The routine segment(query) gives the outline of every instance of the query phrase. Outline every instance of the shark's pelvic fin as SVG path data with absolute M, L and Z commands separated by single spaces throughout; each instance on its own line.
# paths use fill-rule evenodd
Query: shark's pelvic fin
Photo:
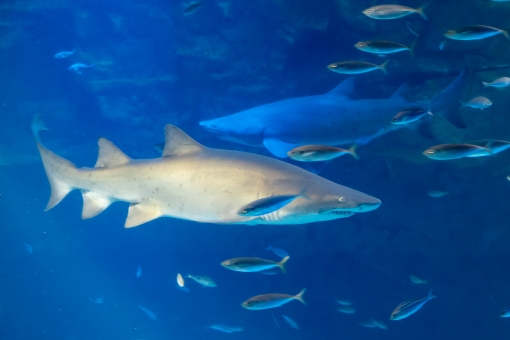
M 98 193 L 90 191 L 82 190 L 83 204 L 82 215 L 82 219 L 88 219 L 96 216 L 107 208 L 113 201 L 108 197 Z
M 351 78 L 348 78 L 342 82 L 340 84 L 330 91 L 327 93 L 329 94 L 338 96 L 351 97 L 354 95 L 354 77 L 349 77 Z
M 49 210 L 59 203 L 68 193 L 74 189 L 68 185 L 61 179 L 62 175 L 76 170 L 76 166 L 72 163 L 48 150 L 38 142 L 37 144 L 50 185 L 51 189 L 51 197 L 45 209 L 45 211 Z
M 125 222 L 125 228 L 131 228 L 140 225 L 158 218 L 162 216 L 160 209 L 153 202 L 148 201 L 135 204 L 130 204 L 128 212 L 128 216 Z
M 165 128 L 165 144 L 163 150 L 162 157 L 171 156 L 178 156 L 183 155 L 190 154 L 202 151 L 205 147 L 196 141 L 176 126 L 168 124 Z
M 275 138 L 265 138 L 263 141 L 264 146 L 275 156 L 280 158 L 284 158 L 288 157 L 287 152 L 292 149 L 300 145 L 296 144 L 287 143 Z
M 117 147 L 110 141 L 104 138 L 101 138 L 98 140 L 99 152 L 97 161 L 95 165 L 96 168 L 121 166 L 129 163 L 132 160 L 127 156 Z

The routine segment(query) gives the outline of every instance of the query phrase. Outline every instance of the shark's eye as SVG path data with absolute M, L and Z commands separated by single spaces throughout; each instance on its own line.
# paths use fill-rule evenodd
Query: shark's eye
M 347 200 L 343 197 L 339 197 L 338 200 L 338 201 L 343 203 L 344 202 Z

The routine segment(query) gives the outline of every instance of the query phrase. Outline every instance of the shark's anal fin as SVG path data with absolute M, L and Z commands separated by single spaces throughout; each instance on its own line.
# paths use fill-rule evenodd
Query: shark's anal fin
M 110 141 L 104 138 L 100 138 L 98 141 L 99 150 L 98 157 L 97 161 L 95 165 L 96 168 L 101 167 L 112 167 L 124 165 L 130 162 L 132 160 L 127 156 L 117 147 Z
M 176 126 L 169 124 L 165 126 L 165 144 L 163 150 L 162 157 L 171 156 L 179 156 L 183 155 L 190 154 L 202 151 L 205 147 L 196 141 Z
M 293 144 L 284 142 L 276 138 L 265 138 L 263 141 L 264 146 L 275 156 L 280 158 L 284 158 L 288 157 L 287 152 L 296 147 L 300 145 L 296 144 Z
M 96 216 L 107 208 L 113 201 L 109 197 L 90 191 L 82 190 L 83 204 L 82 215 L 82 219 L 88 219 Z
M 125 228 L 130 228 L 135 227 L 158 218 L 162 216 L 161 212 L 158 206 L 154 203 L 150 201 L 147 201 L 136 204 L 130 204 L 128 212 L 128 216 L 125 222 Z

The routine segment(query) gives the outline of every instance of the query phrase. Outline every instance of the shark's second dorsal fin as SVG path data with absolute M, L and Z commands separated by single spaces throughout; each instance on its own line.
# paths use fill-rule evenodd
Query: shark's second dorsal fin
M 124 165 L 130 162 L 132 160 L 127 156 L 117 147 L 110 141 L 104 138 L 101 138 L 98 140 L 99 152 L 97 161 L 95 165 L 96 168 L 103 167 L 112 167 Z
M 340 96 L 344 96 L 351 97 L 354 95 L 354 77 L 349 77 L 351 78 L 348 78 L 342 82 L 337 86 L 335 88 L 328 92 L 328 94 Z
M 171 156 L 179 156 L 198 152 L 203 150 L 205 146 L 203 146 L 197 142 L 176 126 L 168 124 L 165 128 L 165 143 L 162 155 L 162 157 Z
M 409 84 L 406 82 L 399 86 L 399 87 L 391 97 L 392 98 L 405 98 L 405 97 L 409 91 Z

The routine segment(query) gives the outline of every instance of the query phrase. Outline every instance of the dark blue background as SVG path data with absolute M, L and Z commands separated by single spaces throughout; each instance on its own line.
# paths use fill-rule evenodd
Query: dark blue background
M 416 15 L 393 21 L 376 21 L 361 14 L 373 1 L 286 0 L 240 1 L 206 0 L 195 13 L 183 16 L 184 3 L 163 1 L 60 1 L 3 1 L 0 5 L 0 320 L 0 339 L 222 339 L 226 337 L 249 339 L 487 339 L 510 339 L 509 321 L 498 317 L 500 310 L 510 302 L 509 275 L 509 196 L 510 152 L 477 159 L 437 162 L 425 159 L 420 152 L 435 143 L 482 138 L 510 139 L 507 89 L 481 89 L 481 82 L 509 75 L 508 69 L 483 73 L 484 67 L 499 69 L 508 63 L 510 42 L 500 36 L 477 42 L 448 42 L 442 51 L 438 48 L 445 30 L 474 23 L 506 28 L 510 4 L 481 1 L 432 1 L 425 10 L 430 20 L 426 22 Z M 81 221 L 81 195 L 76 190 L 51 211 L 43 212 L 50 190 L 30 132 L 30 119 L 39 112 L 51 131 L 41 133 L 45 146 L 80 166 L 92 166 L 97 156 L 97 137 L 107 137 L 132 158 L 159 157 L 152 145 L 163 140 L 163 125 L 173 123 L 207 146 L 268 154 L 265 150 L 223 142 L 198 127 L 198 122 L 285 98 L 324 93 L 347 77 L 326 70 L 330 62 L 353 59 L 382 63 L 383 59 L 352 48 L 358 40 L 387 39 L 411 45 L 415 38 L 406 28 L 407 21 L 420 33 L 414 61 L 407 52 L 390 56 L 389 77 L 377 72 L 357 76 L 357 93 L 360 98 L 387 97 L 405 80 L 415 85 L 413 98 L 426 100 L 446 86 L 466 63 L 475 73 L 465 99 L 481 94 L 489 96 L 495 104 L 487 111 L 462 110 L 468 129 L 460 132 L 438 118 L 433 119 L 437 141 L 427 141 L 409 131 L 400 130 L 359 148 L 360 162 L 346 156 L 332 162 L 320 175 L 379 198 L 384 202 L 376 211 L 330 222 L 295 226 L 245 226 L 213 225 L 163 218 L 132 229 L 123 229 L 128 204 L 116 203 L 92 220 Z M 274 254 L 264 249 L 270 244 L 286 249 L 291 254 L 287 275 L 270 276 L 230 272 L 218 264 L 230 257 L 255 256 L 277 260 Z M 306 286 L 306 307 L 295 301 L 274 310 L 248 311 L 239 305 L 250 296 L 273 292 L 295 294 Z M 389 321 L 390 312 L 401 302 L 426 295 L 431 285 L 438 296 L 412 317 L 399 321 Z M 174 287 L 176 273 L 211 276 L 219 287 L 203 288 L 189 280 L 190 293 L 184 293 Z M 205 328 L 215 322 L 244 328 L 243 332 L 229 335 Z M 350 299 L 358 313 L 349 315 L 336 312 L 336 299 Z M 359 324 L 372 318 L 388 323 L 388 330 L 362 328 Z M 79 75 L 66 70 L 75 61 L 97 66 Z M 409 274 L 430 280 L 428 286 L 411 285 Z M 298 331 L 285 325 L 282 314 L 292 317 L 302 328 Z M 426 195 L 429 190 L 447 190 L 451 195 L 435 199 Z M 77 53 L 66 59 L 54 59 L 54 53 L 75 49 Z M 140 303 L 158 316 L 157 322 L 150 319 L 137 307 Z M 411 0 L 400 4 L 418 8 L 423 3 Z M 23 241 L 33 246 L 33 255 L 26 252 Z M 139 262 L 143 272 L 139 279 L 135 274 Z M 271 313 L 279 320 L 281 329 L 275 325 Z M 93 301 L 104 296 L 102 305 Z

